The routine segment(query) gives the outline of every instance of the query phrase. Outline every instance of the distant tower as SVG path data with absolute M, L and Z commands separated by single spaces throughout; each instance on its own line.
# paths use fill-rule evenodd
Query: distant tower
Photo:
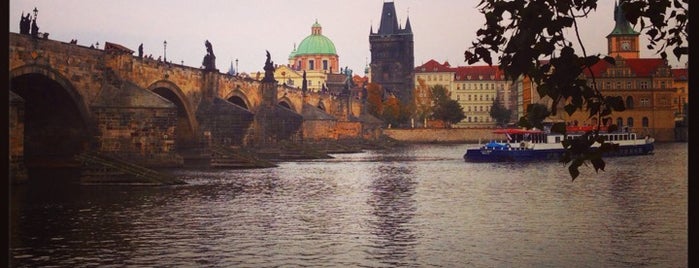
M 404 104 L 412 102 L 412 93 L 414 88 L 412 74 L 414 67 L 414 54 L 413 35 L 409 18 L 406 19 L 405 28 L 400 28 L 396 14 L 395 7 L 393 2 L 384 2 L 379 29 L 375 34 L 372 26 L 369 37 L 371 55 L 370 72 L 371 72 L 370 81 L 381 85 L 383 89 L 396 95 Z
M 639 47 L 639 32 L 635 31 L 629 21 L 625 17 L 624 13 L 621 7 L 615 2 L 614 14 L 615 26 L 611 33 L 607 35 L 608 43 L 608 54 L 613 57 L 621 56 L 622 58 L 629 59 L 640 58 Z

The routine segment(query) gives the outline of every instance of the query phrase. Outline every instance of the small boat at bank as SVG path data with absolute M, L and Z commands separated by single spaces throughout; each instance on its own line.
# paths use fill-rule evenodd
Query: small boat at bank
M 564 134 L 554 133 L 549 131 L 516 129 L 498 129 L 492 133 L 504 135 L 506 139 L 501 142 L 491 141 L 483 145 L 478 148 L 468 149 L 463 157 L 466 162 L 515 162 L 545 160 L 559 160 L 565 152 L 562 142 L 564 138 Z M 654 139 L 650 137 L 638 137 L 637 133 L 627 132 L 608 132 L 600 131 L 600 135 L 608 141 L 618 145 L 618 150 L 604 154 L 604 156 L 627 156 L 652 154 L 654 149 Z M 571 139 L 582 135 L 587 131 L 593 130 L 590 128 L 575 127 L 575 129 L 569 128 L 567 130 L 568 134 L 566 138 Z M 599 143 L 594 143 L 593 148 L 601 146 Z

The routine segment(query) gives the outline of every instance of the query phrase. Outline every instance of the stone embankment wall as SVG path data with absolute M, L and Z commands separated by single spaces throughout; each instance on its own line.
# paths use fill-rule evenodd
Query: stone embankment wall
M 424 143 L 478 143 L 480 139 L 481 143 L 491 140 L 498 140 L 503 138 L 501 134 L 493 134 L 493 128 L 456 128 L 448 129 L 426 128 L 416 128 L 414 129 L 383 129 L 384 134 L 394 139 L 405 142 Z

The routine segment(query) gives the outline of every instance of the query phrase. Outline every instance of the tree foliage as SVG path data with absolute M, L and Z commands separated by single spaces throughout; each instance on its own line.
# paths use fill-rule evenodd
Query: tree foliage
M 398 98 L 394 96 L 389 96 L 383 104 L 383 110 L 381 116 L 385 123 L 395 126 L 401 126 L 407 124 L 410 117 L 410 111 L 412 111 L 411 107 L 407 105 L 402 104 Z
M 432 112 L 433 112 L 432 117 L 443 121 L 448 124 L 444 125 L 447 127 L 451 124 L 457 123 L 464 119 L 465 115 L 461 106 L 457 101 L 450 98 L 447 90 L 444 86 L 440 85 L 436 85 L 431 88 L 431 94 L 433 103 Z
M 508 109 L 507 110 L 501 102 L 500 102 L 498 98 L 494 98 L 492 106 L 489 113 L 491 117 L 495 120 L 497 125 L 500 126 L 505 126 L 510 120 L 512 111 Z
M 431 102 L 425 103 L 418 102 L 418 98 L 416 96 L 415 109 L 415 115 L 417 119 L 421 121 L 425 119 L 430 117 L 432 113 L 432 107 Z M 429 87 L 426 83 L 424 79 L 418 78 L 417 80 L 418 84 L 415 90 L 416 95 L 423 93 L 425 94 L 427 98 L 431 100 L 432 94 L 431 96 L 431 91 Z
M 367 112 L 375 116 L 380 117 L 382 113 L 383 107 L 383 90 L 379 84 L 373 83 L 368 83 L 367 86 Z
M 498 55 L 499 66 L 508 78 L 514 81 L 523 76 L 528 76 L 538 85 L 537 90 L 540 97 L 550 97 L 553 101 L 547 111 L 554 116 L 559 103 L 565 104 L 564 109 L 568 114 L 587 109 L 590 117 L 596 116 L 601 119 L 615 111 L 621 111 L 625 109 L 623 100 L 617 96 L 604 96 L 596 86 L 595 77 L 591 77 L 592 83 L 588 84 L 588 80 L 583 78 L 583 73 L 592 75 L 591 66 L 603 60 L 615 65 L 615 61 L 611 56 L 601 55 L 588 55 L 578 32 L 578 22 L 597 9 L 597 0 L 481 0 L 478 7 L 485 19 L 484 27 L 476 31 L 477 39 L 465 53 L 465 61 L 471 64 L 481 61 L 493 65 L 491 53 Z M 641 30 L 651 42 L 647 49 L 655 49 L 664 58 L 668 57 L 664 51 L 671 50 L 678 59 L 684 55 L 688 55 L 688 48 L 686 40 L 688 36 L 687 23 L 688 0 L 621 0 L 620 5 L 630 23 L 640 24 Z M 569 171 L 573 181 L 579 174 L 578 167 L 590 162 L 596 170 L 604 170 L 605 164 L 601 156 L 603 152 L 615 149 L 613 145 L 601 139 L 598 132 L 583 135 L 580 139 L 563 144 L 567 151 L 561 162 L 569 164 Z M 543 120 L 545 118 L 524 116 L 519 123 L 532 126 L 541 125 L 541 121 L 535 122 L 525 122 L 529 119 Z M 591 146 L 596 141 L 602 143 L 601 150 L 593 150 Z M 574 50 L 572 39 L 582 48 L 580 52 Z M 565 133 L 565 126 L 557 125 L 552 128 Z M 567 29 L 573 29 L 574 37 L 566 36 Z

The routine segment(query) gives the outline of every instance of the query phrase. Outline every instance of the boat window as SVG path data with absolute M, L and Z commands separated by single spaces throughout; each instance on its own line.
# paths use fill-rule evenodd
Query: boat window
M 631 134 L 630 139 L 633 139 L 631 140 L 636 139 L 636 134 Z

